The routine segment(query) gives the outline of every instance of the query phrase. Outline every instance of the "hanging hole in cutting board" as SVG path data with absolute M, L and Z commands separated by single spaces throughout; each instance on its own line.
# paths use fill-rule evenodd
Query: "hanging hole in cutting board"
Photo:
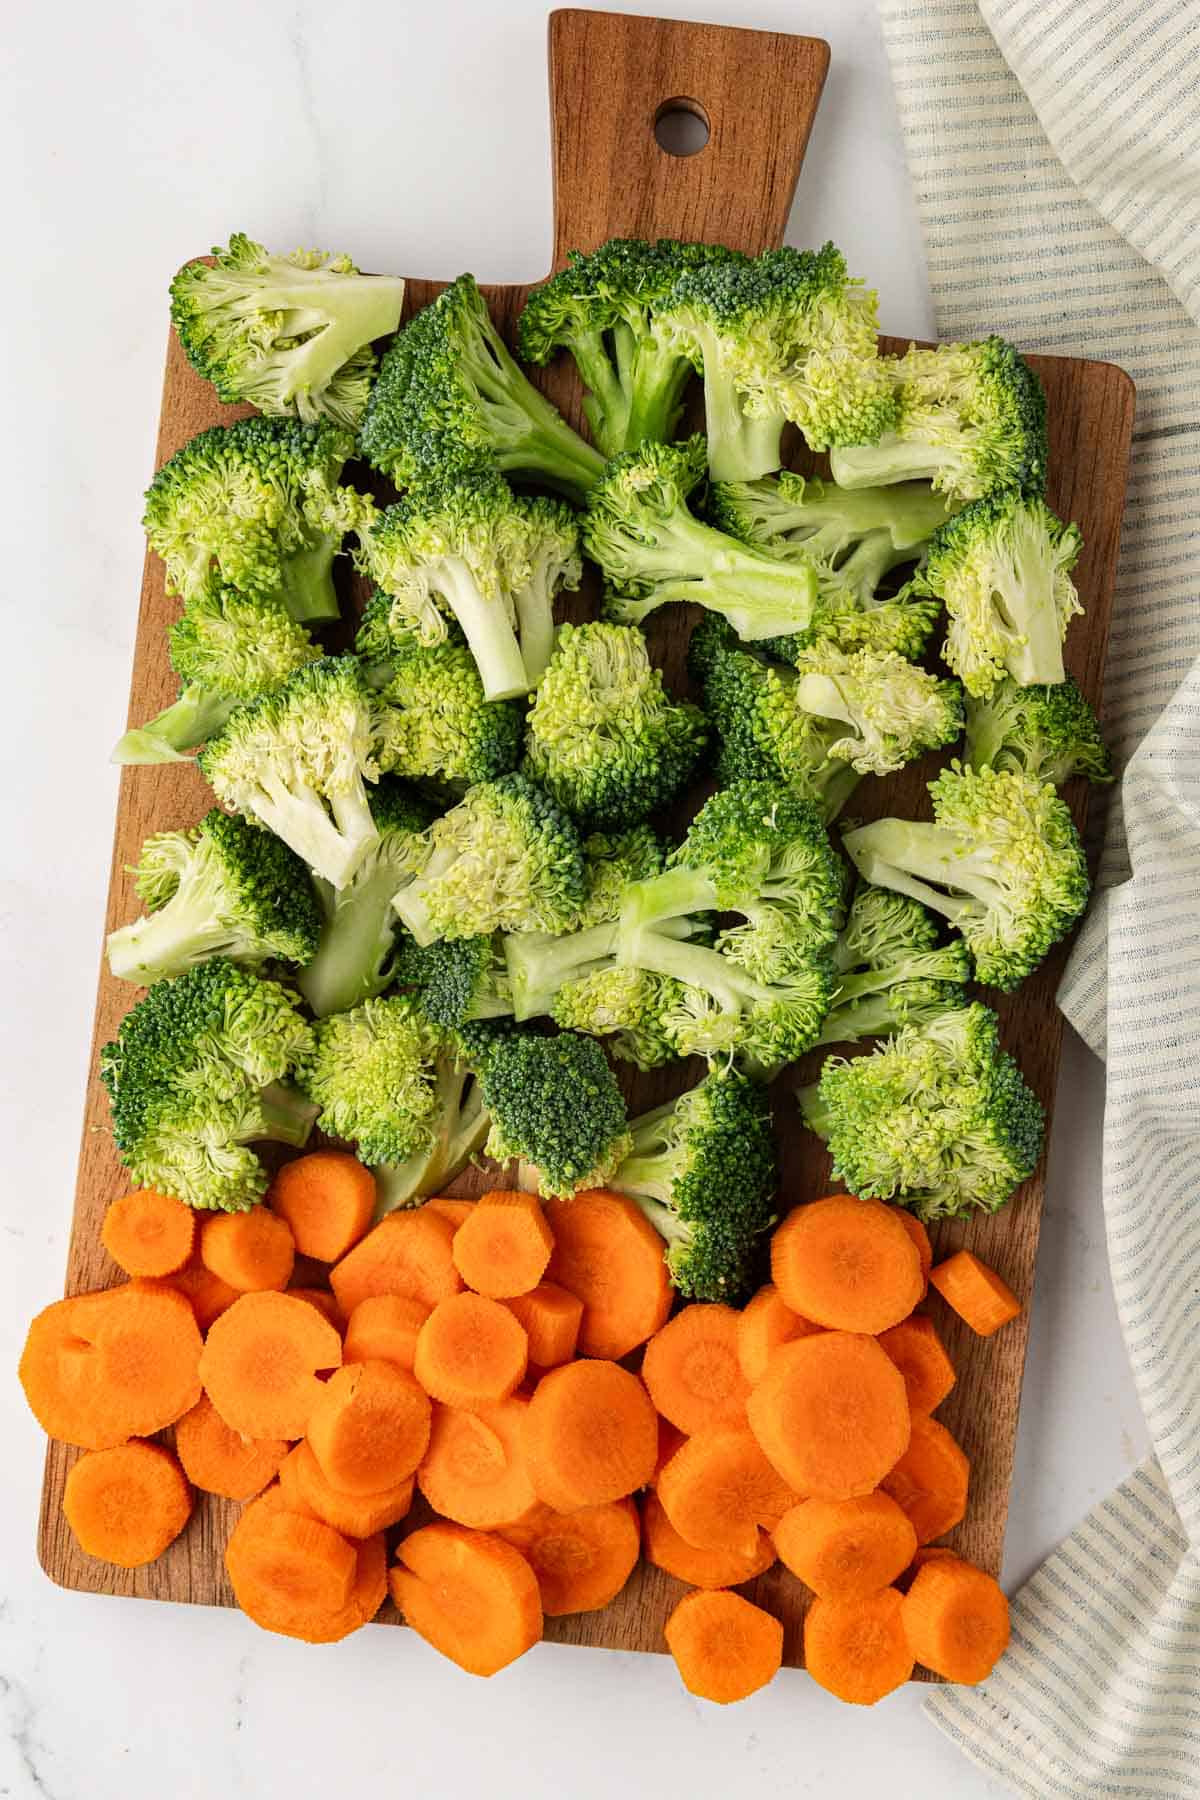
M 659 147 L 670 155 L 683 158 L 695 155 L 706 147 L 711 135 L 709 117 L 704 107 L 696 100 L 686 97 L 675 97 L 662 103 L 655 114 L 654 134 Z

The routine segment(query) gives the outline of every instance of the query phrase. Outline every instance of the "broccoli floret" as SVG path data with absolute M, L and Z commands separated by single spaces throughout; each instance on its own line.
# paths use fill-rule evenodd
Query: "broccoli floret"
M 355 657 L 325 658 L 302 669 L 277 691 L 233 714 L 222 733 L 208 743 L 200 758 L 201 768 L 222 805 L 252 817 L 287 843 L 317 875 L 340 889 L 348 883 L 377 840 L 363 782 L 377 779 L 378 770 L 371 757 L 374 702 Z
M 830 1146 L 835 1174 L 857 1196 L 897 1201 L 925 1220 L 997 1210 L 1035 1169 L 1042 1150 L 1044 1113 L 1013 1059 L 999 1048 L 999 1020 L 985 1005 L 975 1003 L 898 1032 L 870 1054 L 853 1059 L 827 1058 L 818 1084 L 798 1095 L 806 1124 Z
M 856 447 L 835 446 L 830 457 L 834 481 L 842 487 L 857 488 L 920 479 L 965 502 L 1008 488 L 1040 496 L 1045 486 L 1047 453 L 1045 396 L 1038 378 L 1016 350 L 998 336 L 974 343 L 942 345 L 932 349 L 911 345 L 905 355 L 889 363 L 900 409 L 894 428 Z
M 582 561 L 579 523 L 573 511 L 565 502 L 544 496 L 522 496 L 516 501 L 525 522 L 524 566 L 514 586 L 513 599 L 521 653 L 531 688 L 539 685 L 553 655 L 555 643 L 554 599 L 560 591 L 577 589 L 582 579 Z
M 763 1233 L 772 1225 L 778 1171 L 769 1100 L 765 1089 L 733 1069 L 712 1071 L 698 1086 L 631 1122 L 632 1150 L 608 1180 L 607 1185 L 632 1197 L 666 1242 L 666 1262 L 674 1285 L 690 1300 L 737 1302 L 749 1288 L 754 1259 Z
M 625 1106 L 617 1082 L 600 1046 L 592 1038 L 568 1032 L 549 1037 L 514 1031 L 500 1034 L 493 1040 L 479 1068 L 484 1101 L 492 1122 L 485 1152 L 502 1164 L 516 1158 L 528 1166 L 541 1194 L 565 1198 L 582 1189 L 607 1186 L 608 1177 L 630 1149 Z
M 100 1076 L 110 1096 L 114 1140 L 133 1179 L 201 1209 L 246 1211 L 263 1197 L 270 1176 L 248 1144 L 269 1140 L 302 1147 L 311 1129 L 316 1110 L 284 1082 L 311 1048 L 311 1033 L 290 990 L 218 956 L 196 965 L 177 978 L 158 981 L 122 1021 L 116 1038 L 100 1052 Z
M 394 332 L 399 324 L 405 285 L 402 279 L 361 275 L 348 257 L 301 249 L 287 256 L 273 256 L 243 233 L 234 233 L 227 249 L 213 247 L 213 265 L 196 260 L 179 271 L 171 285 L 171 317 L 191 366 L 214 386 L 220 399 L 228 403 L 249 402 L 268 414 L 289 414 L 307 422 L 326 416 L 353 430 L 362 417 L 376 363 L 371 343 Z
M 921 657 L 942 612 L 937 600 L 914 597 L 909 585 L 893 598 L 868 602 L 855 597 L 851 588 L 822 583 L 810 626 L 803 632 L 761 640 L 757 647 L 770 656 L 793 665 L 811 648 L 829 642 L 847 651 L 861 650 L 878 655 L 897 654 L 913 661 Z
M 556 351 L 565 349 L 573 356 L 585 388 L 583 408 L 594 442 L 607 457 L 647 441 L 668 441 L 674 436 L 692 366 L 691 356 L 663 340 L 656 328 L 658 311 L 683 271 L 710 261 L 745 261 L 736 253 L 717 246 L 665 240 L 613 239 L 590 253 L 570 252 L 567 266 L 531 293 L 518 323 L 517 344 L 522 358 L 536 365 L 547 365 Z
M 626 887 L 632 882 L 647 879 L 661 872 L 666 854 L 664 844 L 648 824 L 640 823 L 623 831 L 591 833 L 584 841 L 585 871 L 585 900 L 572 929 L 578 930 L 619 919 Z
M 944 602 L 949 620 L 943 657 L 973 695 L 986 696 L 1007 672 L 1020 686 L 1061 683 L 1065 676 L 1062 645 L 1071 618 L 1083 612 L 1071 575 L 1083 543 L 1077 526 L 1061 522 L 1040 499 L 1007 492 L 978 501 L 957 514 L 931 539 L 925 564 L 914 578 L 913 587 Z
M 590 496 L 583 526 L 585 548 L 602 569 L 607 581 L 606 615 L 616 623 L 640 624 L 661 605 L 690 601 L 726 617 L 740 638 L 754 639 L 803 630 L 809 625 L 817 597 L 817 578 L 813 567 L 785 562 L 701 522 L 688 510 L 687 498 L 705 477 L 705 440 L 697 436 L 677 445 L 646 444 L 611 460 Z
M 425 836 L 425 858 L 415 879 L 397 894 L 394 905 L 401 919 L 421 946 L 440 938 L 488 936 L 497 931 L 564 931 L 572 929 L 586 896 L 584 857 L 578 834 L 566 815 L 541 789 L 521 775 L 515 774 L 473 787 L 457 806 L 432 824 Z
M 314 884 L 324 920 L 316 953 L 297 977 L 297 985 L 317 1018 L 345 1011 L 384 992 L 396 977 L 398 923 L 391 903 L 397 891 L 414 874 L 425 852 L 423 833 L 430 820 L 430 810 L 419 797 L 394 778 L 384 777 L 371 792 L 370 811 L 378 836 L 346 886 L 339 890 L 323 879 Z
M 1084 852 L 1069 812 L 1052 787 L 1016 773 L 965 769 L 956 761 L 928 785 L 934 812 L 933 824 L 889 817 L 848 833 L 843 843 L 864 880 L 913 897 L 949 919 L 967 942 L 979 980 L 1006 991 L 1015 988 L 1071 928 L 1086 907 L 1089 885 Z
M 966 709 L 966 764 L 975 769 L 987 767 L 1021 774 L 1058 787 L 1077 774 L 1102 785 L 1114 780 L 1111 756 L 1095 713 L 1072 676 L 1054 685 L 1021 687 L 1006 677 L 984 698 L 968 698 Z
M 847 762 L 861 773 L 891 774 L 918 755 L 956 741 L 963 729 L 963 697 L 957 681 L 941 680 L 894 653 L 879 655 L 864 651 L 846 652 L 828 643 L 812 647 L 799 658 L 790 695 L 793 705 L 802 711 L 850 727 L 829 745 L 828 755 Z
M 112 762 L 124 765 L 186 761 L 186 752 L 220 733 L 236 709 L 271 693 L 322 654 L 305 629 L 279 605 L 214 584 L 194 594 L 168 633 L 169 656 L 180 683 L 178 699 L 152 719 L 127 731 L 112 751 Z
M 374 502 L 338 481 L 354 443 L 350 434 L 327 422 L 310 426 L 291 420 L 253 417 L 205 430 L 185 444 L 157 473 L 147 492 L 143 523 L 150 546 L 165 563 L 167 591 L 191 600 L 216 577 L 245 593 L 279 603 L 298 621 L 335 619 L 339 609 L 332 579 L 333 562 L 347 532 L 364 532 L 374 517 Z
M 385 353 L 360 432 L 361 452 L 372 465 L 402 485 L 421 479 L 431 464 L 481 454 L 503 473 L 538 481 L 579 500 L 601 473 L 603 458 L 568 425 L 551 403 L 528 381 L 497 332 L 473 275 L 463 274 L 407 324 Z
M 501 937 L 485 936 L 440 940 L 421 947 L 405 933 L 406 939 L 396 957 L 395 980 L 413 994 L 424 1015 L 436 1025 L 454 1031 L 468 1022 L 510 1016 L 514 1008 Z
M 116 978 L 146 984 L 175 975 L 217 954 L 255 969 L 272 958 L 304 965 L 315 953 L 320 927 L 319 911 L 307 869 L 280 840 L 214 808 L 194 829 L 159 834 L 146 839 L 135 875 L 138 893 L 151 909 L 151 914 L 114 932 L 107 939 L 108 966 Z
M 817 1043 L 830 1044 L 890 1034 L 903 1025 L 916 1024 L 968 1001 L 964 987 L 972 975 L 971 958 L 961 937 L 939 946 L 936 920 L 918 901 L 882 888 L 859 884 L 846 924 L 832 950 L 837 979 L 833 1005 Z
M 525 768 L 582 825 L 610 829 L 638 821 L 674 800 L 692 776 L 708 744 L 708 725 L 698 707 L 673 700 L 664 689 L 661 671 L 651 664 L 645 638 L 638 629 L 602 623 L 561 626 L 554 654 L 537 691 L 527 721 Z

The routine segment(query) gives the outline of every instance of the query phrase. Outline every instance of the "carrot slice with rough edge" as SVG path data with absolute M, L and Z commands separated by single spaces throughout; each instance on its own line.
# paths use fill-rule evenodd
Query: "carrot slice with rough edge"
M 424 1302 L 400 1296 L 381 1295 L 367 1298 L 356 1306 L 347 1325 L 343 1347 L 343 1356 L 346 1363 L 370 1360 L 388 1361 L 412 1373 L 418 1335 L 431 1310 Z
M 567 1289 L 584 1304 L 577 1349 L 582 1356 L 619 1361 L 657 1332 L 670 1315 L 674 1295 L 665 1262 L 663 1241 L 632 1199 L 606 1190 L 587 1190 L 567 1199 L 546 1202 L 546 1216 L 554 1238 L 554 1250 L 547 1269 L 549 1279 Z
M 926 1226 L 915 1214 L 900 1206 L 893 1206 L 893 1211 L 917 1247 L 920 1263 L 923 1286 L 927 1292 L 933 1261 L 932 1245 Z
M 686 1689 L 697 1697 L 724 1705 L 744 1700 L 773 1680 L 782 1663 L 783 1625 L 765 1610 L 729 1591 L 700 1591 L 685 1596 L 676 1607 L 664 1627 L 664 1635 Z
M 754 1579 L 772 1566 L 776 1558 L 771 1536 L 760 1529 L 754 1556 L 746 1556 L 736 1551 L 699 1549 L 691 1545 L 676 1531 L 656 1494 L 648 1493 L 642 1501 L 642 1533 L 644 1554 L 648 1562 L 693 1587 L 710 1590 L 739 1586 Z
M 135 1277 L 161 1277 L 180 1271 L 192 1255 L 196 1234 L 196 1213 L 179 1199 L 148 1188 L 137 1190 L 113 1201 L 107 1208 L 101 1230 L 101 1243 L 125 1274 Z
M 453 1239 L 454 1262 L 468 1288 L 499 1301 L 525 1294 L 538 1285 L 544 1275 L 553 1247 L 553 1237 L 537 1195 L 523 1191 L 497 1190 L 482 1194 L 472 1209 L 470 1217 L 460 1223 Z
M 538 1582 L 528 1562 L 516 1548 L 499 1537 L 448 1523 L 436 1523 L 413 1532 L 399 1545 L 399 1564 L 391 1570 L 391 1595 L 410 1626 L 433 1647 L 469 1673 L 488 1678 L 529 1650 L 542 1637 L 543 1619 Z
M 752 1434 L 745 1428 L 708 1431 L 687 1440 L 660 1471 L 656 1491 L 668 1518 L 683 1538 L 698 1549 L 731 1551 L 748 1560 L 758 1551 L 759 1526 L 772 1532 L 782 1516 L 797 1503 L 797 1497 L 770 1464 Z
M 363 1299 L 377 1295 L 389 1294 L 418 1299 L 431 1308 L 462 1289 L 463 1284 L 453 1262 L 452 1247 L 455 1229 L 449 1220 L 426 1206 L 390 1214 L 332 1268 L 330 1278 L 332 1288 L 346 1317 Z
M 316 1373 L 338 1368 L 342 1359 L 341 1337 L 314 1306 L 286 1294 L 267 1291 L 242 1295 L 210 1328 L 200 1360 L 200 1379 L 219 1414 L 231 1428 L 253 1437 L 301 1438 L 307 1430 L 312 1410 L 325 1388 Z
M 203 1266 L 197 1252 L 185 1267 L 168 1277 L 158 1278 L 137 1278 L 149 1290 L 177 1292 L 189 1301 L 200 1333 L 206 1334 L 213 1322 L 239 1298 L 240 1293 Z
M 505 1399 L 522 1384 L 528 1364 L 527 1336 L 518 1320 L 503 1303 L 465 1291 L 439 1303 L 419 1330 L 414 1360 L 414 1374 L 429 1396 L 447 1405 L 469 1410 Z
M 919 1414 L 913 1417 L 909 1446 L 890 1471 L 881 1478 L 880 1487 L 898 1503 L 911 1520 L 921 1545 L 950 1531 L 965 1516 L 971 1463 L 958 1444 L 943 1424 Z
M 192 1514 L 192 1491 L 177 1458 L 163 1446 L 136 1439 L 121 1446 L 85 1453 L 72 1467 L 64 1484 L 63 1513 L 82 1550 L 88 1555 L 124 1568 L 140 1567 L 156 1559 L 182 1532 Z
M 840 1501 L 804 1500 L 782 1517 L 773 1535 L 777 1554 L 785 1566 L 820 1597 L 849 1599 L 868 1595 L 892 1584 L 908 1566 L 917 1548 L 915 1530 L 903 1510 L 886 1494 L 877 1492 Z
M 913 1415 L 931 1413 L 945 1400 L 955 1384 L 956 1377 L 954 1367 L 931 1320 L 923 1316 L 915 1315 L 879 1335 L 878 1341 L 904 1377 L 910 1408 Z
M 804 1654 L 807 1671 L 818 1684 L 847 1704 L 873 1705 L 911 1678 L 914 1660 L 902 1620 L 903 1596 L 892 1586 L 870 1595 L 847 1600 L 816 1597 L 809 1606 L 804 1625 Z
M 261 1205 L 246 1212 L 216 1214 L 205 1220 L 200 1232 L 200 1257 L 206 1268 L 241 1293 L 285 1289 L 292 1277 L 296 1246 L 287 1221 Z
M 759 1289 L 738 1316 L 737 1347 L 739 1363 L 747 1383 L 753 1386 L 764 1374 L 771 1355 L 782 1343 L 817 1332 L 823 1328 L 795 1313 L 786 1303 L 773 1283 L 767 1283 Z
M 573 1294 L 551 1282 L 542 1282 L 527 1294 L 510 1297 L 505 1303 L 527 1332 L 529 1363 L 544 1371 L 572 1360 L 576 1354 L 583 1310 L 583 1303 Z
M 300 1477 L 300 1466 L 303 1452 L 308 1449 L 307 1442 L 303 1440 L 290 1448 L 279 1469 L 278 1486 L 282 1509 L 291 1512 L 300 1517 L 319 1519 L 340 1531 L 340 1527 L 317 1512 L 306 1499 Z
M 344 1320 L 335 1297 L 331 1292 L 323 1289 L 305 1286 L 291 1286 L 285 1290 L 289 1296 L 301 1299 L 315 1307 L 328 1322 L 342 1335 L 344 1329 Z
M 295 1448 L 284 1467 L 293 1469 L 296 1487 L 306 1509 L 346 1537 L 356 1540 L 367 1539 L 399 1522 L 408 1515 L 412 1505 L 414 1481 L 411 1475 L 392 1487 L 368 1496 L 348 1496 L 333 1488 L 325 1477 L 309 1443 L 303 1440 Z
M 921 1298 L 923 1285 L 918 1248 L 900 1220 L 897 1209 L 849 1195 L 834 1195 L 795 1207 L 775 1230 L 771 1246 L 772 1279 L 787 1305 L 802 1316 L 830 1329 L 877 1334 L 908 1316 Z
M 830 1330 L 785 1344 L 775 1352 L 761 1381 L 752 1390 L 747 1408 L 750 1427 L 767 1458 L 799 1496 L 841 1500 L 872 1491 L 903 1456 L 910 1438 L 910 1416 L 903 1376 L 873 1337 Z
M 651 1481 L 658 1448 L 657 1414 L 640 1379 L 613 1362 L 585 1359 L 548 1372 L 538 1384 L 526 1414 L 525 1445 L 531 1479 L 538 1499 L 563 1514 L 622 1498 Z
M 637 1564 L 640 1551 L 640 1522 L 635 1502 L 627 1498 L 564 1515 L 540 1505 L 527 1518 L 498 1532 L 527 1558 L 537 1580 L 545 1616 L 560 1616 L 602 1610 L 622 1591 Z
M 1021 1302 L 997 1273 L 969 1251 L 961 1250 L 931 1271 L 929 1281 L 945 1301 L 978 1335 L 989 1336 L 1022 1311 Z
M 749 1385 L 741 1369 L 738 1354 L 738 1313 L 726 1304 L 696 1303 L 685 1306 L 648 1342 L 642 1362 L 642 1377 L 657 1411 L 688 1436 L 716 1427 L 744 1425 Z
M 428 1447 L 431 1421 L 430 1401 L 412 1375 L 390 1362 L 370 1361 L 343 1366 L 323 1386 L 310 1415 L 307 1435 L 312 1452 L 329 1484 L 347 1496 L 364 1497 L 392 1489 L 415 1472 Z
M 423 1204 L 447 1219 L 457 1232 L 458 1227 L 470 1216 L 476 1203 L 474 1201 L 446 1196 L 433 1196 Z
M 919 1571 L 903 1603 L 902 1620 L 915 1660 L 950 1682 L 973 1685 L 987 1678 L 1010 1641 L 1009 1603 L 996 1581 L 987 1573 L 960 1559 L 948 1557 L 927 1562 Z
M 519 1522 L 538 1504 L 529 1475 L 524 1446 L 524 1427 L 529 1399 L 515 1395 L 470 1413 L 439 1404 L 435 1405 L 428 1449 L 417 1471 L 417 1484 L 434 1511 L 455 1523 L 483 1530 L 499 1530 Z
M 387 1596 L 387 1560 L 384 1536 L 380 1533 L 352 1545 L 356 1559 L 349 1595 L 343 1606 L 330 1610 L 301 1605 L 288 1593 L 280 1593 L 254 1579 L 250 1569 L 239 1568 L 239 1580 L 231 1574 L 238 1603 L 257 1626 L 275 1633 L 310 1643 L 337 1643 L 372 1619 Z M 234 1557 L 243 1565 L 251 1560 L 243 1554 L 246 1541 L 272 1518 L 292 1513 L 277 1482 L 247 1506 L 233 1531 L 240 1543 Z
M 685 1434 L 660 1415 L 658 1422 L 658 1438 L 655 1468 L 650 1486 L 656 1488 L 662 1469 L 680 1447 L 687 1439 Z
M 297 1251 L 320 1262 L 333 1263 L 344 1257 L 369 1229 L 376 1201 L 376 1182 L 371 1170 L 345 1151 L 325 1147 L 296 1158 L 280 1167 L 265 1197 L 269 1208 L 289 1225 Z
M 254 1440 L 232 1430 L 221 1417 L 206 1394 L 178 1422 L 175 1429 L 176 1452 L 189 1481 L 200 1490 L 243 1502 L 254 1497 L 275 1478 L 291 1446 L 283 1439 Z

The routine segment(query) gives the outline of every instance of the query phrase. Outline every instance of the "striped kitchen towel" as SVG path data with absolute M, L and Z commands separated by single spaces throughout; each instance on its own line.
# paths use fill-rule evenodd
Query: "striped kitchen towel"
M 1196 1800 L 1200 1793 L 1200 95 L 1200 7 L 1195 0 L 879 0 L 883 26 L 921 218 L 941 339 L 975 337 L 994 329 L 1029 350 L 1114 360 L 1131 373 L 1138 391 L 1131 477 L 1106 683 L 1105 724 L 1124 771 L 1108 817 L 1098 894 L 1063 983 L 1061 1005 L 1107 1067 L 1103 1195 L 1115 1296 L 1156 1455 L 1091 1514 L 1015 1598 L 1013 1646 L 981 1688 L 942 1688 L 927 1705 L 931 1716 L 974 1759 L 1024 1794 L 1078 1800 Z

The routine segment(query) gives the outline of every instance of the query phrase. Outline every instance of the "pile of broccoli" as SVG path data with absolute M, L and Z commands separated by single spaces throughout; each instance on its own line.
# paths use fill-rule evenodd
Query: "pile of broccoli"
M 1043 1116 L 971 982 L 1010 991 L 1030 974 L 1083 911 L 1089 878 L 1062 784 L 1113 779 L 1099 724 L 1064 663 L 1080 534 L 1047 508 L 1045 400 L 1027 362 L 1001 339 L 879 355 L 875 300 L 834 247 L 748 256 L 718 246 L 619 239 L 582 254 L 530 295 L 514 331 L 524 364 L 574 361 L 590 443 L 531 382 L 468 274 L 402 324 L 403 284 L 313 251 L 277 257 L 242 235 L 175 278 L 171 311 L 185 354 L 223 400 L 252 403 L 257 416 L 202 432 L 165 462 L 146 495 L 145 530 L 180 608 L 167 642 L 179 695 L 120 741 L 118 762 L 170 762 L 194 753 L 218 803 L 198 825 L 154 834 L 131 875 L 145 914 L 109 937 L 111 972 L 147 988 L 101 1055 L 116 1141 L 133 1177 L 203 1208 L 255 1205 L 269 1180 L 255 1143 L 303 1144 L 314 1122 L 375 1169 L 381 1211 L 416 1204 L 485 1154 L 547 1196 L 603 1185 L 631 1196 L 660 1233 L 672 1282 L 694 1299 L 739 1299 L 756 1276 L 778 1194 L 770 1083 L 813 1050 L 873 1043 L 864 1055 L 828 1054 L 801 1107 L 852 1192 L 896 1200 L 928 1218 L 999 1207 L 1038 1162 Z M 932 817 L 883 817 L 872 784 L 948 751 L 940 774 L 923 767 Z M 619 1069 L 678 1069 L 675 1097 L 631 1117 Z M 555 616 L 560 596 L 580 588 L 586 559 L 599 571 L 601 617 Z M 782 467 L 786 428 L 829 457 L 832 479 Z M 374 589 L 355 626 L 338 556 Z M 695 377 L 705 429 L 679 436 Z M 852 799 L 871 822 L 831 830 Z

